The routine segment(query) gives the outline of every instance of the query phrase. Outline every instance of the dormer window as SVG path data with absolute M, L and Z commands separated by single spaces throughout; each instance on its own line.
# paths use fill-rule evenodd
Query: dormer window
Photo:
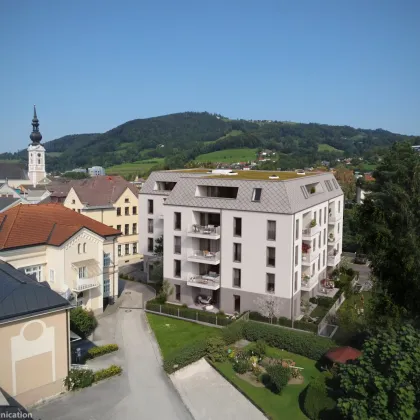
M 262 190 L 262 188 L 254 188 L 252 197 L 252 201 L 259 202 L 261 198 Z

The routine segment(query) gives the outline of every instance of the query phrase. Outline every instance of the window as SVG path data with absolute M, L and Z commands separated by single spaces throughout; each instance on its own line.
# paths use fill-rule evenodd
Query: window
M 133 223 L 132 230 L 132 234 L 137 234 L 137 223 Z
M 267 247 L 267 266 L 274 267 L 275 267 L 275 248 L 273 247 Z
M 261 198 L 262 189 L 260 188 L 254 188 L 253 192 L 252 201 L 256 201 L 259 202 Z
M 154 212 L 154 204 L 153 200 L 149 199 L 148 202 L 148 212 L 149 214 L 153 214 Z
M 275 291 L 275 275 L 271 273 L 267 273 L 266 276 L 266 291 L 269 293 L 274 293 Z
M 127 235 L 129 235 L 129 224 L 125 224 L 124 234 Z
M 121 256 L 122 254 L 121 245 L 118 245 L 118 256 Z
M 321 258 L 318 258 L 318 271 L 320 271 L 321 265 Z
M 315 223 L 317 218 L 317 213 L 318 212 L 314 211 L 313 215 L 313 219 L 315 220 Z
M 85 266 L 81 267 L 79 267 L 78 271 L 78 275 L 79 279 L 87 278 L 87 267 Z
M 326 183 L 325 184 L 327 188 L 327 190 L 331 192 L 333 189 L 333 188 L 330 181 L 328 180 L 324 182 Z
M 108 297 L 110 294 L 110 279 L 108 278 L 104 278 L 103 283 L 103 293 L 104 297 Z
M 153 238 L 148 238 L 148 252 L 153 252 L 154 248 L 154 243 Z
M 323 224 L 322 223 L 322 209 L 320 209 L 319 214 L 319 225 Z
M 236 199 L 239 187 L 228 187 L 218 186 L 200 185 L 196 187 L 196 192 L 195 196 L 200 197 L 206 197 Z
M 326 252 L 324 249 L 323 254 L 323 265 L 325 268 L 326 262 Z
M 71 204 L 75 204 L 75 199 L 72 199 Z
M 295 266 L 299 265 L 298 264 L 299 252 L 299 247 L 297 244 L 295 247 Z
M 314 252 L 316 249 L 316 239 L 313 239 L 312 246 Z
M 304 187 L 306 186 L 302 186 L 300 187 L 303 194 L 305 198 L 308 198 L 308 190 Z
M 52 283 L 54 283 L 55 279 L 55 271 L 52 269 L 50 269 L 49 272 L 49 281 Z
M 294 283 L 294 292 L 296 293 L 298 289 L 298 273 L 296 270 L 295 274 Z
M 82 210 L 78 209 L 78 213 L 81 213 L 81 211 Z
M 153 233 L 153 219 L 148 219 L 148 233 Z
M 338 213 L 340 213 L 341 209 L 341 201 L 338 201 Z
M 327 207 L 325 207 L 324 210 L 324 224 L 326 224 L 327 214 Z
M 129 198 L 125 198 L 125 202 L 124 200 L 125 203 L 129 203 Z
M 174 253 L 177 254 L 181 254 L 181 237 L 179 236 L 175 236 L 174 239 Z
M 117 230 L 120 231 L 121 231 L 121 225 L 117 225 Z
M 137 254 L 138 250 L 137 252 L 137 243 L 133 243 L 132 248 L 132 252 L 133 254 Z
M 234 268 L 233 271 L 233 287 L 241 288 L 241 269 Z
M 181 289 L 180 285 L 175 285 L 175 299 L 176 301 L 180 301 L 181 299 Z
M 132 209 L 132 213 L 133 215 L 137 215 L 137 206 L 133 206 Z
M 118 207 L 117 210 L 117 216 L 121 216 L 121 207 Z
M 78 254 L 82 253 L 81 252 L 81 244 L 78 244 Z
M 336 189 L 340 188 L 339 187 L 339 186 L 335 178 L 333 178 L 332 181 Z
M 321 233 L 319 233 L 318 238 L 318 248 L 321 248 Z
M 325 227 L 323 237 L 323 244 L 325 247 L 326 241 L 326 235 L 327 231 Z
M 125 244 L 125 255 L 129 255 L 130 253 L 129 244 Z
M 174 230 L 181 230 L 181 213 L 179 212 L 175 212 L 174 215 Z
M 295 233 L 295 239 L 298 240 L 299 238 L 299 219 L 296 220 Z
M 125 207 L 125 214 L 126 216 L 130 215 L 129 211 L 129 207 Z
M 103 266 L 106 267 L 110 266 L 111 264 L 111 262 L 110 253 L 104 253 L 103 256 Z
M 181 277 L 181 261 L 179 260 L 174 260 L 174 277 Z
M 83 253 L 86 253 L 86 243 L 84 243 L 83 246 Z
M 267 240 L 276 240 L 276 221 L 269 221 L 271 220 L 267 221 Z
M 337 230 L 339 234 L 340 232 L 340 223 L 337 224 Z
M 234 243 L 233 246 L 233 261 L 236 262 L 241 262 L 241 244 L 239 243 Z
M 234 231 L 233 235 L 237 237 L 241 237 L 242 235 L 242 219 L 240 218 L 234 218 Z

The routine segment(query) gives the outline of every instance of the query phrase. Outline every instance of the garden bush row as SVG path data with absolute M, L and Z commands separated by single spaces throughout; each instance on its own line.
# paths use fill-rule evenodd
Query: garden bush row
M 106 344 L 108 345 L 99 346 L 90 348 L 87 353 L 87 359 L 91 359 L 110 353 L 118 350 L 119 348 L 117 344 Z
M 164 364 L 164 368 L 167 373 L 171 373 L 186 366 L 199 360 L 207 355 L 207 340 L 200 340 L 181 348 L 173 353 L 169 357 L 165 359 Z
M 311 323 L 304 321 L 294 321 L 293 324 L 291 319 L 285 317 L 273 318 L 270 323 L 270 319 L 263 316 L 257 312 L 250 312 L 249 317 L 250 321 L 251 320 L 262 322 L 274 325 L 278 325 L 287 327 L 292 328 L 292 324 L 294 329 L 298 329 L 312 332 L 317 333 L 318 329 L 317 324 Z
M 68 390 L 74 390 L 89 387 L 95 382 L 114 376 L 118 375 L 122 373 L 122 367 L 115 365 L 111 365 L 110 367 L 100 370 L 94 373 L 91 369 L 70 369 L 68 376 L 64 379 L 64 384 Z

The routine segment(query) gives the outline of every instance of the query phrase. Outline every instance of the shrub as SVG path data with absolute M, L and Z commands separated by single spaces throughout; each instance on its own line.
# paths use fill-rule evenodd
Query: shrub
M 261 358 L 266 354 L 266 350 L 267 346 L 265 341 L 261 340 L 257 340 L 254 347 L 254 352 L 257 357 Z
M 218 313 L 219 316 L 226 316 L 224 311 L 222 310 L 221 309 Z
M 243 327 L 244 338 L 250 341 L 264 340 L 268 345 L 304 356 L 314 360 L 319 360 L 325 352 L 335 346 L 335 344 L 332 340 L 314 335 L 309 334 L 296 331 L 283 329 L 278 327 L 249 321 Z
M 310 299 L 309 297 L 309 302 L 314 303 L 312 304 L 317 304 L 318 302 L 318 298 L 316 297 L 311 297 Z
M 172 373 L 177 370 L 190 364 L 206 356 L 207 348 L 207 343 L 205 340 L 201 340 L 189 344 L 186 346 L 181 348 L 176 351 L 164 361 L 164 368 L 167 373 Z
M 287 384 L 291 376 L 290 368 L 284 367 L 280 364 L 268 366 L 266 370 L 269 377 L 269 381 L 271 390 L 276 393 L 280 393 Z
M 207 340 L 207 345 L 206 349 L 207 355 L 212 362 L 222 362 L 226 360 L 227 356 L 225 348 L 225 344 L 222 338 L 223 337 L 216 336 L 212 337 Z
M 328 308 L 332 307 L 332 306 L 335 301 L 335 299 L 330 297 L 323 296 L 319 296 L 321 297 L 318 297 L 318 305 L 325 307 L 329 307 Z
M 297 329 L 308 331 L 315 333 L 319 332 L 318 331 L 318 326 L 317 324 L 308 322 L 303 320 L 298 320 L 300 321 L 294 321 L 294 328 Z
M 100 370 L 94 373 L 94 382 L 97 382 L 104 379 L 121 374 L 123 369 L 119 366 L 115 365 L 111 365 L 110 367 L 103 369 Z
M 243 339 L 243 333 L 245 322 L 243 321 L 236 321 L 227 327 L 222 330 L 222 336 L 224 340 L 224 342 L 228 345 L 232 344 L 239 340 Z
M 326 380 L 332 375 L 327 372 L 323 372 L 325 373 L 312 381 L 311 381 L 306 390 L 304 397 L 304 410 L 307 416 L 312 420 L 317 420 L 321 418 L 323 412 L 333 409 L 335 407 L 335 403 L 333 399 L 328 396 L 328 392 L 326 384 Z
M 94 375 L 92 370 L 88 369 L 71 369 L 68 374 L 64 381 L 64 384 L 69 391 L 73 390 L 87 387 L 91 386 L 94 380 Z
M 99 356 L 113 352 L 118 350 L 119 348 L 117 344 L 108 344 L 108 345 L 93 347 L 89 349 L 87 353 L 87 357 L 88 359 L 92 359 Z
M 182 306 L 181 307 L 185 309 L 188 309 L 188 305 L 186 304 L 182 304 Z
M 85 338 L 90 335 L 94 331 L 97 326 L 97 321 L 92 311 L 87 311 L 81 307 L 77 307 L 70 311 L 70 329 L 77 334 L 83 338 Z
M 242 359 L 235 361 L 233 364 L 233 368 L 235 371 L 236 372 L 240 374 L 243 374 L 247 372 L 251 369 L 251 365 L 249 361 L 250 360 L 243 359 Z

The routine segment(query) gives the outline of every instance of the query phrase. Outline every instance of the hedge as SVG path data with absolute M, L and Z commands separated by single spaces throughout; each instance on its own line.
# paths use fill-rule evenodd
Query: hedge
M 207 340 L 199 340 L 185 346 L 173 353 L 164 361 L 164 368 L 167 373 L 171 373 L 188 365 L 197 361 L 202 358 L 206 356 L 207 352 Z
M 226 327 L 227 328 L 222 329 L 222 336 L 226 344 L 229 345 L 234 343 L 239 340 L 243 338 L 243 331 L 245 323 L 244 321 L 237 321 Z
M 121 374 L 123 369 L 119 366 L 115 365 L 111 365 L 110 367 L 96 371 L 94 374 L 94 382 L 97 382 L 104 379 Z
M 332 375 L 328 372 L 324 372 L 324 374 L 318 377 L 312 381 L 310 383 L 305 391 L 304 400 L 304 411 L 307 416 L 312 420 L 318 420 L 325 417 L 326 412 L 335 408 L 335 401 L 328 396 L 328 390 L 326 384 L 326 380 Z
M 296 331 L 279 328 L 275 326 L 250 321 L 245 323 L 243 330 L 244 338 L 250 341 L 264 340 L 268 345 L 307 357 L 314 360 L 318 360 L 330 349 L 337 346 L 332 340 L 314 335 L 303 333 Z
M 294 329 L 303 330 L 312 332 L 316 333 L 318 332 L 318 328 L 317 324 L 304 321 L 294 321 L 293 324 L 291 319 L 285 317 L 273 318 L 271 323 L 270 319 L 263 316 L 257 312 L 250 312 L 249 319 L 252 320 L 267 323 L 271 325 L 275 325 L 284 326 L 292 329 L 292 324 Z
M 87 359 L 92 359 L 118 350 L 119 348 L 117 344 L 106 344 L 108 345 L 99 346 L 90 348 L 87 353 Z
M 90 335 L 94 331 L 97 326 L 97 321 L 92 311 L 85 310 L 81 307 L 77 307 L 70 311 L 70 329 L 82 338 L 85 338 Z

